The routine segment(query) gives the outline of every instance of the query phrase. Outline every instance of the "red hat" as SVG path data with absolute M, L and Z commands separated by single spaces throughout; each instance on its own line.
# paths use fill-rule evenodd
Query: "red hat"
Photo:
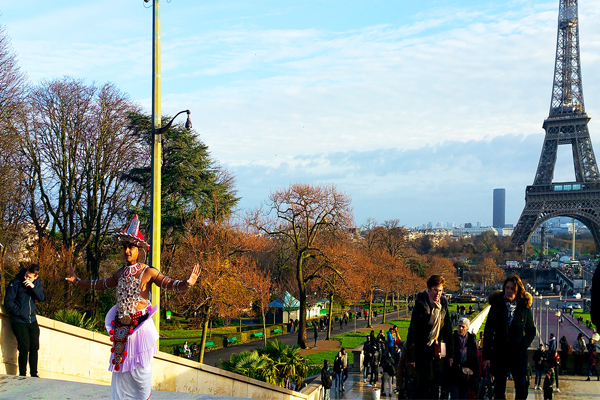
M 145 250 L 149 250 L 149 244 L 145 240 L 143 236 L 139 229 L 140 222 L 137 215 L 137 213 L 126 229 L 121 233 L 116 233 L 113 237 L 120 243 L 132 243 L 136 246 L 140 248 L 144 248 Z

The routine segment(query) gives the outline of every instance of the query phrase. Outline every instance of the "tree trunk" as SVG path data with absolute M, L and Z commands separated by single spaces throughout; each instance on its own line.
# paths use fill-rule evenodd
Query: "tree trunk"
M 199 362 L 203 364 L 203 360 L 205 352 L 206 337 L 210 318 L 210 309 L 209 307 L 207 311 L 205 314 L 205 319 L 203 323 L 203 328 L 202 337 L 200 345 L 200 351 Z
M 373 297 L 373 293 L 371 290 L 371 292 L 369 295 L 369 305 L 368 320 L 368 324 L 367 326 L 368 328 L 372 328 L 372 305 Z
M 385 323 L 386 321 L 386 313 L 387 301 L 388 293 L 386 290 L 384 297 L 383 312 L 382 319 L 382 323 Z
M 264 346 L 266 349 L 267 343 L 266 324 L 266 321 L 264 307 L 261 307 L 262 316 L 263 324 L 263 334 Z
M 334 294 L 330 292 L 329 299 L 330 300 L 329 307 L 329 311 L 328 315 L 329 317 L 329 321 L 327 331 L 326 341 L 331 339 L 331 330 L 333 323 L 333 318 L 332 320 L 333 314 L 333 300 Z
M 298 344 L 302 350 L 308 348 L 307 339 L 306 312 L 306 286 L 304 281 L 302 271 L 303 273 L 302 265 L 303 263 L 302 254 L 299 254 L 297 260 L 297 280 L 299 291 L 299 300 L 300 304 L 299 311 L 299 323 L 298 340 Z

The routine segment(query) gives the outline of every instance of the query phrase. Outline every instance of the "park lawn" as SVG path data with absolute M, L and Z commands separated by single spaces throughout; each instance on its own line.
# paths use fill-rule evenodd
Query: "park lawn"
M 590 314 L 591 313 L 586 313 L 582 311 L 584 310 L 574 310 L 573 315 L 574 313 L 574 317 L 583 317 L 583 319 L 584 321 L 589 320 L 591 319 Z
M 161 338 L 179 338 L 202 337 L 202 329 L 195 330 L 189 329 L 182 329 L 180 330 L 161 330 L 160 333 Z M 225 327 L 212 328 L 212 334 L 222 334 L 235 333 L 239 330 L 239 326 L 229 326 Z
M 329 365 L 332 366 L 336 356 L 339 351 L 337 350 L 332 350 L 330 351 L 325 351 L 304 356 L 304 358 L 308 361 L 310 365 L 318 365 L 322 366 L 325 359 L 329 360 Z M 354 356 L 351 351 L 347 351 L 348 357 L 348 365 L 352 365 L 354 361 Z
M 487 318 L 486 319 L 482 324 L 478 332 L 477 333 L 477 338 L 479 338 L 479 334 L 484 331 Z
M 340 348 L 351 350 L 360 345 L 366 340 L 366 336 L 368 336 L 366 332 L 352 332 L 343 334 L 332 337 L 334 338 L 332 339 L 341 341 Z

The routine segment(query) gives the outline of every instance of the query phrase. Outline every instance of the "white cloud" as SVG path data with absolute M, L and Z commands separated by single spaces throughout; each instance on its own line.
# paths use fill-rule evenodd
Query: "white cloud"
M 253 206 L 267 197 L 269 191 L 292 182 L 334 182 L 354 196 L 357 220 L 371 216 L 381 219 L 398 217 L 411 224 L 435 220 L 491 219 L 491 190 L 495 187 L 507 187 L 508 219 L 516 220 L 522 208 L 525 186 L 533 180 L 543 138 L 542 122 L 548 113 L 554 65 L 558 5 L 553 1 L 480 2 L 467 8 L 432 7 L 399 23 L 375 23 L 341 30 L 305 24 L 287 28 L 260 25 L 266 12 L 201 20 L 195 23 L 163 25 L 162 111 L 172 114 L 189 107 L 196 128 L 216 159 L 236 171 L 244 206 Z M 22 64 L 33 80 L 71 75 L 101 82 L 110 80 L 150 109 L 150 34 L 149 11 L 114 0 L 106 6 L 99 2 L 79 5 L 47 15 L 36 14 L 8 27 Z M 580 4 L 582 71 L 587 112 L 595 116 L 600 104 L 600 3 L 588 2 Z M 220 4 L 182 4 L 180 9 L 208 14 L 219 8 Z M 593 143 L 600 144 L 598 117 L 589 122 Z M 58 27 L 45 35 L 50 20 Z M 165 8 L 173 15 L 178 8 Z M 271 10 L 284 15 L 287 10 Z

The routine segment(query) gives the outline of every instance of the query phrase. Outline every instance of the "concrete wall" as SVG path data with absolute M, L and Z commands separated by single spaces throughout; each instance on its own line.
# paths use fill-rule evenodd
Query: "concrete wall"
M 110 385 L 111 374 L 108 370 L 111 343 L 108 336 L 92 332 L 43 317 L 37 317 L 40 329 L 39 374 L 41 378 L 58 379 L 79 382 Z M 152 373 L 153 389 L 157 390 L 242 397 L 262 399 L 316 400 L 322 398 L 322 387 L 318 384 L 310 384 L 300 392 L 296 392 L 282 388 L 183 358 L 160 352 L 152 362 Z M 16 340 L 10 327 L 10 321 L 4 309 L 0 313 L 0 347 L 1 353 L 0 374 L 17 375 L 18 371 Z
M 485 320 L 490 310 L 489 304 L 487 304 L 481 312 L 471 321 L 470 326 L 469 332 L 474 333 L 472 334 L 477 335 L 477 333 Z

